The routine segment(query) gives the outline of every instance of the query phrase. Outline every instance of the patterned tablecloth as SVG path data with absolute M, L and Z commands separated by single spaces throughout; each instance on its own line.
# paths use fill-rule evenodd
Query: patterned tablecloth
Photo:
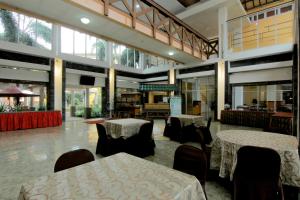
M 103 199 L 134 200 L 138 199 L 145 200 L 166 200 L 170 199 L 183 200 L 205 200 L 204 192 L 199 182 L 195 177 L 152 162 L 123 153 L 119 153 L 112 156 L 101 159 L 47 176 L 42 177 L 22 185 L 18 200 L 49 199 L 76 199 L 80 200 L 89 199 Z
M 236 158 L 238 149 L 243 146 L 253 146 L 264 147 L 273 149 L 278 152 L 281 158 L 281 179 L 283 184 L 300 187 L 300 163 L 298 151 L 298 142 L 297 138 L 292 136 L 275 133 L 257 131 L 237 130 L 229 130 L 225 131 L 217 132 L 217 137 L 213 144 L 212 148 L 211 157 L 211 161 L 210 165 L 211 169 L 219 169 L 219 177 L 228 177 L 233 178 L 233 173 L 235 169 L 236 165 L 237 158 Z
M 181 114 L 183 115 L 175 115 L 170 117 L 175 117 L 179 118 L 180 122 L 181 122 L 181 126 L 187 126 L 192 124 L 193 123 L 198 126 L 203 126 L 204 124 L 203 120 L 203 116 L 197 115 L 187 115 Z
M 140 128 L 142 124 L 149 123 L 149 121 L 139 119 L 129 118 L 125 118 L 127 119 L 122 119 L 110 120 L 106 121 L 105 124 L 107 134 L 112 136 L 114 138 L 118 138 L 123 136 L 124 138 L 128 138 L 138 133 Z

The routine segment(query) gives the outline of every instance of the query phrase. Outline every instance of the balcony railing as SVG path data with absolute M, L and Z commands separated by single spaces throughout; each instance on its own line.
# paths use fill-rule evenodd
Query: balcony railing
M 294 42 L 294 19 L 293 4 L 285 4 L 266 10 L 237 18 L 228 21 L 228 43 L 229 51 L 234 52 L 238 52 L 258 48 L 282 44 L 289 44 Z

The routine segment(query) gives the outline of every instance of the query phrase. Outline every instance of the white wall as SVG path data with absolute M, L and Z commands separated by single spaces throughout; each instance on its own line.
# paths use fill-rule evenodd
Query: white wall
M 80 82 L 80 76 L 81 76 L 80 74 L 68 73 L 66 75 L 66 85 L 69 86 L 78 86 L 79 88 L 80 84 L 79 84 Z M 95 78 L 95 82 L 94 86 L 97 87 L 105 87 L 105 78 L 101 77 L 97 77 Z
M 17 69 L 7 68 L 0 68 L 0 77 L 1 79 L 20 80 L 32 81 L 45 82 L 49 82 L 49 73 L 46 71 L 36 71 L 21 69 L 15 70 Z
M 250 71 L 246 72 L 232 73 L 229 78 L 230 84 L 241 83 L 263 82 L 270 81 L 274 81 L 291 80 L 292 78 L 292 69 L 289 67 L 285 68 L 273 69 L 266 70 Z

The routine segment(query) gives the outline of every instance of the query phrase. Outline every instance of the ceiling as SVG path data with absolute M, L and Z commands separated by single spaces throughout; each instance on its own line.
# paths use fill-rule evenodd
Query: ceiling
M 218 9 L 225 6 L 228 8 L 228 19 L 236 18 L 245 14 L 246 13 L 241 4 L 240 0 L 202 0 L 195 4 L 186 8 L 182 5 L 176 0 L 153 0 L 159 4 L 166 9 L 199 32 L 207 38 L 214 38 L 218 36 Z
M 147 36 L 131 28 L 126 27 L 103 16 L 90 12 L 87 10 L 73 5 L 63 0 L 28 0 L 24 1 L 16 0 L 0 0 L 1 3 L 4 3 L 14 8 L 33 13 L 33 14 L 45 17 L 53 21 L 66 25 L 95 34 L 114 41 L 141 49 L 147 52 L 151 52 L 155 54 L 175 60 L 180 63 L 186 63 L 184 64 L 199 62 L 199 59 L 187 53 L 169 46 L 169 45 Z M 82 24 L 79 19 L 83 17 L 88 17 L 91 21 L 91 23 L 87 25 Z M 174 56 L 168 56 L 169 51 L 174 51 Z
M 28 0 L 24 1 L 16 0 L 0 0 L 0 2 L 9 5 L 18 9 L 24 10 L 47 18 L 57 22 L 84 30 L 127 45 L 136 47 L 141 49 L 164 57 L 168 57 L 182 63 L 188 64 L 191 63 L 199 62 L 199 59 L 194 57 L 191 55 L 171 47 L 170 46 L 140 33 L 130 28 L 127 28 L 117 23 L 114 23 L 106 17 L 95 14 L 79 7 L 73 5 L 64 0 Z M 224 6 L 228 6 L 228 14 L 229 18 L 236 17 L 242 15 L 244 10 L 241 4 L 240 0 L 203 0 L 193 5 L 186 8 L 176 0 L 153 0 L 208 38 L 212 38 L 218 36 L 218 9 Z M 80 18 L 84 16 L 91 19 L 91 23 L 87 25 L 80 24 Z M 168 54 L 169 51 L 174 51 L 175 55 L 171 58 Z

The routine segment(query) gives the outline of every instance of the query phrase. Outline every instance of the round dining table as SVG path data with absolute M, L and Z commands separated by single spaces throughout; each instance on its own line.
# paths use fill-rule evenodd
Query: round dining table
M 283 185 L 284 184 L 292 186 L 300 187 L 300 163 L 298 149 L 298 140 L 295 136 L 286 135 L 275 133 L 258 131 L 238 130 L 228 130 L 224 131 L 221 131 L 216 134 L 216 138 L 213 143 L 212 147 L 210 163 L 210 168 L 212 169 L 219 170 L 219 176 L 223 178 L 228 177 L 232 180 L 237 161 L 237 151 L 243 146 L 252 146 L 269 148 L 274 150 L 280 155 L 281 161 L 281 170 L 280 174 Z

